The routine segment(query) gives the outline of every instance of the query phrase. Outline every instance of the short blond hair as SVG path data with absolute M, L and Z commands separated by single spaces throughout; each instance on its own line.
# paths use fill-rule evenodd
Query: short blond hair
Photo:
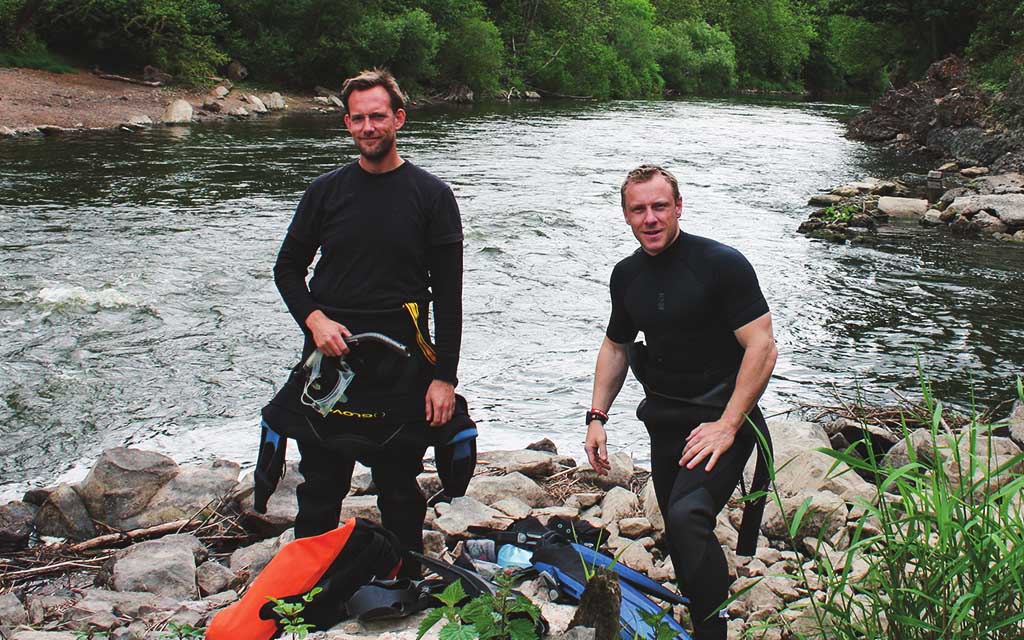
M 620 196 L 622 209 L 626 210 L 626 189 L 631 184 L 648 182 L 657 175 L 662 176 L 672 187 L 674 201 L 679 201 L 681 198 L 677 179 L 672 173 L 660 166 L 651 164 L 646 164 L 638 167 L 629 172 L 621 186 L 620 191 Z
M 344 81 L 341 92 L 341 98 L 347 112 L 348 108 L 348 98 L 353 92 L 368 90 L 377 86 L 383 87 L 389 93 L 391 110 L 396 112 L 400 109 L 404 109 L 405 100 L 401 90 L 395 78 L 387 69 L 374 68 L 369 70 L 364 70 L 358 75 Z

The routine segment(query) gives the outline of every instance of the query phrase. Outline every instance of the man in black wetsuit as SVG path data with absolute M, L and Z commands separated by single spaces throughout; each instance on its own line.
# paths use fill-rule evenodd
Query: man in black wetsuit
M 745 463 L 757 443 L 752 422 L 765 434 L 764 421 L 756 403 L 767 385 L 777 357 L 770 313 L 751 265 L 738 251 L 715 241 L 685 233 L 679 229 L 682 201 L 675 176 L 660 167 L 646 164 L 629 173 L 620 191 L 624 216 L 641 247 L 614 267 L 610 283 L 612 312 L 597 362 L 585 447 L 591 467 L 603 475 L 610 469 L 605 428 L 608 411 L 631 365 L 647 396 L 636 411 L 650 434 L 653 483 L 668 535 L 673 563 L 681 592 L 689 598 L 696 640 L 726 639 L 728 625 L 717 609 L 727 598 L 730 579 L 724 554 L 714 534 L 717 516 L 739 483 Z M 746 512 L 740 534 L 741 553 L 751 554 L 755 546 L 762 502 L 749 522 Z M 630 343 L 643 330 L 647 345 Z M 765 473 L 754 484 L 765 484 Z
M 343 120 L 359 152 L 359 159 L 319 177 L 309 186 L 296 210 L 274 267 L 275 282 L 287 306 L 305 334 L 303 360 L 315 349 L 332 358 L 350 353 L 345 339 L 354 332 L 380 331 L 404 342 L 413 352 L 421 372 L 411 376 L 384 375 L 367 393 L 384 403 L 387 409 L 424 429 L 448 423 L 453 413 L 461 338 L 463 237 L 459 210 L 451 189 L 443 181 L 400 157 L 396 147 L 396 133 L 405 123 L 404 99 L 395 79 L 386 71 L 372 69 L 346 81 L 341 92 L 347 110 Z M 342 500 L 348 493 L 356 457 L 371 468 L 383 524 L 409 549 L 421 551 L 426 501 L 416 481 L 426 446 L 389 444 L 376 454 L 354 454 L 299 440 L 303 483 L 297 490 L 299 508 L 294 528 L 298 538 L 327 532 L 338 525 Z M 427 304 L 433 301 L 435 346 L 428 339 Z M 306 272 L 318 250 L 322 254 L 307 288 Z M 359 373 L 350 391 L 367 381 Z

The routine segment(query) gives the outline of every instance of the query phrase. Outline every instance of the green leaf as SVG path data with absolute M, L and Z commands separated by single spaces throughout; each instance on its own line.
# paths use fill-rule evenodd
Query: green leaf
M 442 628 L 439 634 L 439 640 L 476 640 L 478 636 L 476 629 L 472 624 L 465 625 L 454 622 L 450 622 L 446 626 Z
M 510 620 L 508 626 L 509 635 L 512 640 L 536 640 L 538 638 L 534 622 L 521 618 Z
M 799 529 L 802 519 L 810 506 L 812 501 L 812 497 L 807 497 L 800 505 L 795 513 L 789 528 L 789 534 L 790 538 L 795 537 L 796 533 Z
M 458 603 L 466 598 L 466 594 L 460 579 L 447 586 L 441 594 L 434 596 L 439 600 L 446 605 L 450 607 L 455 607 Z
M 418 627 L 417 640 L 419 640 L 438 622 L 444 617 L 445 610 L 437 607 L 429 611 L 424 619 L 420 623 Z

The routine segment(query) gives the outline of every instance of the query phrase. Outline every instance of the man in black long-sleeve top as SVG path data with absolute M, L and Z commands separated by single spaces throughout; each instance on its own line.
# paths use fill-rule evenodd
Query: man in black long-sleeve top
M 386 409 L 365 414 L 436 427 L 449 421 L 453 414 L 461 338 L 462 294 L 462 230 L 459 210 L 452 192 L 443 181 L 398 156 L 395 133 L 405 124 L 404 98 L 389 72 L 373 69 L 346 81 L 341 94 L 346 106 L 345 123 L 359 151 L 359 159 L 317 178 L 306 191 L 291 223 L 274 268 L 275 281 L 283 299 L 305 334 L 303 359 L 315 349 L 332 358 L 349 354 L 346 338 L 354 332 L 380 331 L 402 340 L 413 352 L 412 363 L 422 365 L 411 375 L 389 371 L 374 380 L 361 379 L 363 397 L 373 397 Z M 421 470 L 425 445 L 388 443 L 379 453 L 351 455 L 337 448 L 299 441 L 304 482 L 298 489 L 297 537 L 313 536 L 337 527 L 342 500 L 349 490 L 355 459 L 371 467 L 383 523 L 408 549 L 421 550 L 426 501 L 415 479 Z M 435 344 L 430 341 L 426 311 L 433 301 Z M 307 288 L 306 273 L 318 249 L 322 253 Z

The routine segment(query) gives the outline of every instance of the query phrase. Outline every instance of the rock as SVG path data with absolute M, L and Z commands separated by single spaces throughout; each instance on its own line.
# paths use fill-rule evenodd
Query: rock
M 943 212 L 935 209 L 929 209 L 921 218 L 920 223 L 924 226 L 929 226 L 933 227 L 938 226 L 944 226 L 945 222 L 942 218 Z
M 1023 230 L 1018 231 L 1013 234 L 1012 239 L 1016 242 L 1020 242 L 1024 243 L 1024 228 Z
M 576 519 L 579 515 L 579 509 L 574 507 L 566 506 L 553 506 L 534 509 L 531 513 L 543 524 L 547 524 L 550 519 L 554 517 L 558 517 L 568 519 Z
M 830 193 L 841 198 L 851 198 L 861 193 L 857 186 L 850 184 L 846 184 L 835 188 Z
M 211 94 L 216 98 L 220 99 L 224 99 L 229 93 L 229 89 L 222 85 L 218 85 L 211 90 Z
M 173 76 L 170 74 L 150 65 L 146 65 L 143 70 L 143 79 L 149 82 L 153 82 L 168 83 L 173 81 Z
M 444 535 L 437 531 L 430 530 L 428 531 L 423 531 L 423 536 L 424 554 L 433 557 L 440 557 L 446 548 Z
M 608 475 L 601 475 L 595 472 L 588 463 L 581 464 L 578 468 L 577 477 L 580 481 L 595 485 L 605 489 L 610 489 L 617 486 L 629 488 L 634 472 L 634 462 L 629 453 L 620 451 L 609 455 L 609 461 L 611 468 Z
M 594 629 L 587 627 L 580 627 L 568 628 L 576 612 L 576 606 L 548 602 L 541 605 L 541 614 L 549 625 L 548 637 L 559 638 L 564 638 L 571 634 L 579 639 L 585 637 L 594 638 Z M 584 629 L 589 630 L 589 635 L 579 631 Z
M 185 100 L 178 98 L 167 105 L 161 118 L 161 122 L 166 125 L 186 124 L 191 123 L 193 112 L 192 105 Z
M 77 491 L 67 484 L 62 484 L 52 491 L 43 505 L 35 515 L 35 527 L 40 535 L 66 538 L 78 541 L 94 537 L 97 533 L 93 520 L 85 504 Z
M 523 97 L 528 100 L 540 100 L 542 97 L 537 91 L 528 90 L 523 92 Z
M 112 603 L 105 601 L 86 597 L 76 603 L 64 613 L 63 620 L 66 627 L 85 632 L 108 632 L 119 625 L 120 621 L 113 611 Z
M 0 507 L 0 553 L 6 553 L 21 550 L 28 546 L 30 535 L 33 529 L 37 508 L 24 502 L 18 501 L 13 501 Z
M 813 206 L 833 206 L 843 202 L 843 196 L 832 194 L 819 194 L 811 197 L 808 201 L 808 205 Z
M 1018 399 L 1014 404 L 1007 419 L 1007 425 L 1011 439 L 1020 447 L 1024 447 L 1024 402 Z
M 328 96 L 328 100 L 331 105 L 340 109 L 344 109 L 345 105 L 343 101 L 337 96 L 332 94 L 332 95 Z
M 643 512 L 657 532 L 664 532 L 665 528 L 665 523 L 658 504 L 653 484 L 653 480 L 649 479 L 639 494 L 643 504 Z
M 970 218 L 983 210 L 988 211 L 996 216 L 1005 224 L 1010 227 L 1024 227 L 1024 194 L 1001 194 L 997 195 L 986 195 L 964 196 L 956 198 L 947 209 L 965 217 Z
M 617 550 L 616 556 L 621 564 L 646 574 L 653 570 L 654 566 L 654 559 L 652 555 L 643 545 L 640 541 L 630 541 L 625 545 L 621 546 Z
M 365 496 L 348 496 L 343 500 L 341 514 L 339 522 L 344 522 L 351 518 L 356 517 L 367 519 L 375 523 L 380 524 L 381 520 L 377 503 L 378 497 L 374 495 L 367 495 Z
M 336 92 L 331 90 L 320 85 L 316 85 L 313 90 L 316 97 L 321 97 L 326 98 Z
M 226 74 L 231 81 L 236 82 L 244 80 L 249 74 L 247 68 L 242 64 L 236 60 L 233 60 L 228 66 L 226 70 Z
M 645 517 L 634 517 L 632 518 L 624 518 L 619 521 L 619 528 L 620 534 L 629 538 L 637 539 L 652 533 L 654 529 L 650 521 Z
M 779 540 L 789 540 L 789 528 L 794 521 L 795 514 L 805 501 L 810 500 L 810 505 L 805 512 L 794 537 L 799 540 L 805 537 L 827 539 L 845 527 L 848 513 L 846 503 L 839 496 L 827 491 L 802 491 L 789 496 L 782 496 L 782 510 L 774 500 L 769 500 L 766 505 L 762 529 L 769 538 Z
M 958 165 L 955 161 L 951 161 L 943 164 L 936 169 L 941 172 L 946 173 L 954 172 L 958 171 Z
M 832 492 L 850 503 L 858 499 L 871 499 L 877 494 L 876 489 L 857 475 L 844 463 L 838 463 L 834 458 L 816 449 L 822 448 L 830 449 L 829 440 L 821 426 L 814 423 L 798 421 L 773 421 L 768 423 L 774 447 L 777 488 L 783 496 L 795 494 L 803 490 L 815 491 L 824 490 Z M 754 461 L 753 455 L 744 474 L 751 478 Z
M 650 570 L 648 574 L 651 579 L 662 583 L 675 581 L 676 577 L 672 560 L 669 556 L 655 564 L 654 568 Z
M 774 611 L 780 609 L 785 602 L 760 578 L 738 578 L 730 587 L 730 592 L 735 593 L 747 587 L 753 586 L 738 599 L 745 601 L 748 611 L 770 610 Z
M 606 495 L 603 500 L 601 505 L 602 511 L 602 520 L 607 524 L 616 523 L 624 518 L 629 518 L 635 516 L 639 509 L 639 502 L 637 496 L 632 492 L 622 487 L 613 487 Z
M 97 520 L 117 529 L 130 529 L 129 520 L 143 511 L 151 499 L 159 492 L 161 488 L 179 473 L 179 467 L 171 458 L 155 452 L 126 448 L 115 448 L 104 451 L 80 486 L 79 491 L 91 515 Z
M 247 118 L 251 115 L 243 106 L 239 106 L 229 111 L 228 114 L 234 117 L 241 119 Z
M 468 527 L 475 525 L 484 527 L 503 529 L 508 523 L 509 519 L 501 512 L 486 505 L 474 498 L 468 496 L 455 498 L 451 501 L 451 507 L 438 517 L 434 524 L 436 529 L 451 537 L 468 537 Z
M 528 477 L 519 473 L 513 473 L 503 476 L 477 476 L 472 479 L 466 494 L 488 505 L 509 496 L 516 496 L 534 508 L 554 505 L 555 501 L 542 487 Z
M 19 598 L 12 592 L 8 592 L 0 596 L 0 620 L 3 624 L 13 626 L 23 625 L 28 623 L 28 613 L 25 607 Z
M 304 481 L 298 469 L 298 462 L 291 461 L 286 463 L 284 473 L 275 491 L 269 499 L 266 514 L 256 514 L 253 510 L 253 481 L 251 473 L 246 475 L 240 483 L 243 488 L 236 497 L 243 512 L 244 522 L 247 529 L 254 529 L 271 536 L 278 536 L 293 525 L 297 512 L 296 487 Z
M 511 496 L 497 501 L 491 506 L 507 515 L 512 519 L 517 520 L 525 518 L 529 516 L 531 512 L 531 507 L 520 499 L 514 496 Z
M 225 460 L 217 460 L 205 464 L 182 466 L 173 478 L 161 487 L 148 503 L 141 514 L 123 519 L 121 526 L 128 529 L 142 528 L 192 517 L 199 513 L 201 518 L 209 514 L 208 508 L 227 496 L 237 484 L 240 467 L 238 463 Z
M 881 196 L 878 202 L 878 209 L 883 213 L 890 216 L 898 217 L 921 216 L 928 210 L 928 201 L 922 199 L 891 197 L 893 196 Z
M 199 107 L 204 111 L 212 113 L 219 113 L 222 111 L 222 107 L 221 103 L 215 100 L 207 100 Z
M 272 559 L 283 544 L 281 537 L 261 541 L 251 545 L 237 549 L 231 554 L 228 567 L 237 574 L 247 574 L 248 578 L 247 582 L 251 582 Z M 289 531 L 281 536 L 293 533 Z
M 550 453 L 525 449 L 524 450 L 480 452 L 477 459 L 487 461 L 490 467 L 501 469 L 505 474 L 517 472 L 534 479 L 543 479 L 562 471 L 563 467 L 558 462 L 558 457 Z
M 313 98 L 314 102 L 318 104 L 329 106 L 332 104 L 328 97 L 324 96 L 317 96 Z
M 215 561 L 207 561 L 198 566 L 196 570 L 196 580 L 200 595 L 204 597 L 214 594 L 220 593 L 229 589 L 238 581 L 236 574 L 223 565 Z
M 278 92 L 273 92 L 268 95 L 264 96 L 262 100 L 268 110 L 273 111 L 281 111 L 287 109 L 287 105 L 283 96 Z
M 260 98 L 251 94 L 246 94 L 245 99 L 251 106 L 251 111 L 258 114 L 268 113 L 268 109 Z
M 461 104 L 465 104 L 472 103 L 474 99 L 474 92 L 466 85 L 459 84 L 451 87 L 447 94 L 446 94 L 441 97 L 443 101 Z
M 972 167 L 968 167 L 960 170 L 960 175 L 964 177 L 971 178 L 980 177 L 989 173 L 989 168 L 982 166 L 976 166 Z
M 148 115 L 142 114 L 138 114 L 130 117 L 125 123 L 128 127 L 135 129 L 142 129 L 153 125 L 153 121 Z
M 200 541 L 190 534 L 173 534 L 160 539 L 138 543 L 118 554 L 113 569 L 113 586 L 118 591 L 140 591 L 173 598 L 190 599 L 199 597 L 196 582 L 197 559 L 205 559 L 206 550 Z
M 5 137 L 16 137 L 19 135 L 16 130 L 8 127 L 0 125 L 0 136 Z
M 980 211 L 970 219 L 970 226 L 971 230 L 976 232 L 994 234 L 1007 232 L 1008 226 L 999 218 L 990 214 L 985 211 Z
M 1020 193 L 1024 193 L 1024 174 L 1013 172 L 1005 173 L 981 177 L 971 181 L 970 186 L 974 190 L 980 195 L 996 195 Z
M 530 444 L 526 446 L 526 450 L 537 451 L 541 451 L 554 454 L 558 454 L 557 448 L 554 442 L 547 438 L 544 438 L 536 442 Z

